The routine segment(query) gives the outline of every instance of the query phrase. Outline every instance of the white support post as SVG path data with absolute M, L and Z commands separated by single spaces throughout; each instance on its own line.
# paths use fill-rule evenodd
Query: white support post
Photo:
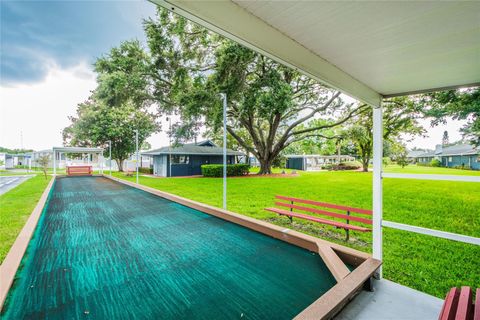
M 381 102 L 379 105 L 373 107 L 373 189 L 373 229 L 372 235 L 373 237 L 373 258 L 380 260 L 383 260 L 383 240 L 382 227 L 383 205 L 382 169 L 383 147 L 383 115 Z M 382 278 L 382 269 L 380 268 L 375 276 L 380 279 Z
M 53 149 L 53 174 L 55 177 L 56 173 L 56 151 L 57 150 Z
M 227 119 L 226 115 L 227 105 L 227 97 L 225 93 L 222 93 L 223 103 L 223 209 L 226 210 L 227 208 Z
M 135 134 L 136 152 L 136 182 L 138 185 L 139 181 L 139 148 L 138 144 L 139 144 L 138 130 L 135 130 Z

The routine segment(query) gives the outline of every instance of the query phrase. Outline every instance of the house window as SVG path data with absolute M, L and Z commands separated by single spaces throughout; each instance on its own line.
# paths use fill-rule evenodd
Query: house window
M 452 162 L 452 157 L 448 157 L 448 161 L 451 162 Z
M 183 155 L 173 155 L 172 154 L 171 159 L 172 164 L 188 164 L 189 162 L 189 156 Z

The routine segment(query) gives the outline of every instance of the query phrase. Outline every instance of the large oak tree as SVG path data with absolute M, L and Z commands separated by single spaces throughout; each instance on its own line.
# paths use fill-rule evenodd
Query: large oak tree
M 158 20 L 148 20 L 145 25 L 150 50 L 158 79 L 154 79 L 157 92 L 168 92 L 168 100 L 163 93 L 158 103 L 161 112 L 175 112 L 181 116 L 182 122 L 176 129 L 184 138 L 188 139 L 195 135 L 195 130 L 200 126 L 206 126 L 213 134 L 218 133 L 222 125 L 222 104 L 219 93 L 226 93 L 228 101 L 227 130 L 243 149 L 255 156 L 261 164 L 260 174 L 267 174 L 271 172 L 272 163 L 287 146 L 306 138 L 320 134 L 322 130 L 341 125 L 365 106 L 356 106 L 341 101 L 340 92 L 330 89 L 290 68 L 283 66 L 268 58 L 238 44 L 211 33 L 205 29 L 173 14 L 160 9 Z M 332 120 L 314 125 L 306 125 L 319 118 Z

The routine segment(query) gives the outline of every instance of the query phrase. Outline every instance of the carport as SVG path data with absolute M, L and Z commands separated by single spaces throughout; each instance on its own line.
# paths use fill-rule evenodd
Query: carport
M 104 148 L 77 147 L 54 147 L 52 148 L 53 152 L 53 174 L 56 175 L 57 163 L 57 153 L 59 156 L 59 158 L 61 158 L 61 154 L 87 154 L 88 156 L 88 163 L 90 163 L 90 155 L 96 154 L 100 156 L 101 155 L 103 155 Z M 101 171 L 103 174 L 103 167 L 101 167 Z M 99 163 L 103 164 L 103 161 Z
M 374 122 L 373 193 L 373 257 L 382 261 L 383 255 L 382 227 L 388 227 L 476 245 L 480 245 L 478 238 L 384 220 L 382 207 L 383 197 L 382 178 L 442 180 L 480 182 L 480 177 L 460 176 L 382 173 L 382 130 L 383 126 L 382 100 L 391 97 L 480 85 L 480 2 L 406 2 L 396 1 L 374 2 L 313 1 L 307 2 L 283 1 L 195 1 L 153 0 L 153 2 L 303 73 L 372 106 Z M 412 299 L 404 304 L 404 308 L 397 308 L 403 312 L 412 312 L 418 299 L 408 294 Z M 392 288 L 392 296 L 399 292 Z M 383 277 L 380 269 L 377 278 Z

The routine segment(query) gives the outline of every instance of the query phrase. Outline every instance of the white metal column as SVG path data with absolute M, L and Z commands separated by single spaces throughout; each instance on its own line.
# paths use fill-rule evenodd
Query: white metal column
M 382 227 L 383 205 L 382 169 L 383 147 L 383 115 L 381 102 L 379 105 L 373 107 L 373 189 L 373 229 L 373 258 L 380 260 L 383 260 L 383 240 Z M 382 276 L 382 269 L 380 268 L 376 276 L 380 279 Z
M 57 150 L 53 149 L 53 175 L 56 175 L 56 151 Z
M 223 101 L 223 209 L 226 210 L 227 208 L 227 125 L 226 121 L 227 121 L 226 115 L 227 105 L 227 97 L 225 93 L 222 93 Z

